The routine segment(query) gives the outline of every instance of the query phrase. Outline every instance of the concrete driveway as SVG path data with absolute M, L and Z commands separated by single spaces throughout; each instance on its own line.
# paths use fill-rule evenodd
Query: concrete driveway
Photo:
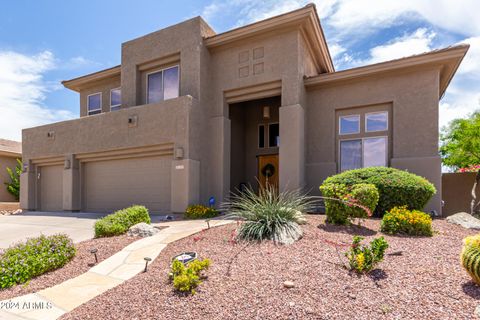
M 76 242 L 78 242 L 92 238 L 94 236 L 93 227 L 95 220 L 103 216 L 102 214 L 88 213 L 71 213 L 61 212 L 57 213 L 47 212 L 24 212 L 17 215 L 0 215 L 0 248 L 8 248 L 12 243 L 23 241 L 27 238 L 37 236 L 41 234 L 49 235 L 59 233 L 66 233 Z

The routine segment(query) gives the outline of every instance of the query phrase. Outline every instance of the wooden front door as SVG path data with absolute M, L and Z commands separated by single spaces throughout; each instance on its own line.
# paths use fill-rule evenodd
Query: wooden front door
M 258 177 L 260 188 L 264 188 L 268 184 L 273 185 L 278 190 L 279 178 L 279 163 L 278 154 L 273 155 L 264 155 L 258 156 Z

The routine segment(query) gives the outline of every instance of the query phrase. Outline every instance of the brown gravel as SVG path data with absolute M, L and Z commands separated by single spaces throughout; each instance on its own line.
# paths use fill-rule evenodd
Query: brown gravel
M 421 238 L 385 236 L 390 245 L 385 259 L 371 275 L 358 276 L 349 272 L 341 267 L 334 247 L 325 241 L 350 243 L 353 234 L 363 234 L 369 239 L 378 235 L 379 220 L 367 220 L 362 227 L 337 227 L 325 226 L 323 216 L 309 216 L 304 238 L 290 246 L 276 246 L 269 242 L 254 245 L 232 244 L 229 240 L 234 224 L 208 230 L 201 236 L 195 235 L 170 244 L 150 267 L 148 273 L 143 273 L 83 305 L 61 318 L 63 319 L 276 319 L 474 319 L 474 310 L 480 298 L 480 289 L 474 285 L 459 263 L 459 255 L 463 237 L 475 233 L 441 220 L 434 220 L 434 228 L 437 232 L 433 238 Z M 167 279 L 170 258 L 179 252 L 195 250 L 202 257 L 209 257 L 214 263 L 208 272 L 209 278 L 201 284 L 196 295 L 184 297 L 175 294 Z M 287 290 L 283 285 L 286 280 L 293 281 L 296 287 Z
M 115 237 L 92 239 L 81 242 L 76 244 L 77 252 L 75 257 L 68 263 L 64 267 L 42 275 L 33 279 L 27 284 L 19 285 L 6 289 L 0 291 L 0 300 L 3 300 L 35 292 L 50 287 L 87 272 L 95 261 L 93 256 L 90 252 L 91 248 L 98 248 L 97 258 L 100 262 L 111 256 L 125 247 L 134 241 L 140 239 L 137 237 L 130 237 L 125 235 Z

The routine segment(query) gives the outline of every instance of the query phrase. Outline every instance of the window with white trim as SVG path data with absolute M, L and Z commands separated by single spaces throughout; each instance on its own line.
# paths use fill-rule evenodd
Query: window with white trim
M 110 94 L 110 109 L 111 111 L 118 110 L 121 108 L 121 89 L 119 88 L 114 88 L 116 89 L 111 89 Z
M 373 132 L 384 131 L 388 130 L 388 112 L 384 111 L 380 112 L 374 112 L 365 114 L 365 132 Z
M 352 134 L 356 134 L 360 133 L 360 115 L 348 115 L 346 116 L 340 116 L 339 119 L 339 134 L 342 135 Z
M 179 66 L 172 66 L 174 67 L 167 68 L 160 70 L 147 74 L 147 95 L 146 99 L 147 103 L 154 103 L 178 97 L 179 95 Z
M 101 113 L 102 109 L 102 93 L 100 92 L 98 93 L 92 94 L 87 96 L 87 113 L 88 115 L 92 115 Z

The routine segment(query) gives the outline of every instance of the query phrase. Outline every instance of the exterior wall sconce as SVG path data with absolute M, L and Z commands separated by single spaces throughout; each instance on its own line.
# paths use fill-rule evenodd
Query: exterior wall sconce
M 178 159 L 182 159 L 184 156 L 184 149 L 181 147 L 177 147 L 179 148 L 175 148 L 175 158 Z
M 64 161 L 64 169 L 70 169 L 71 165 L 70 159 L 69 161 L 68 159 Z
M 263 109 L 263 118 L 266 119 L 270 119 L 270 107 L 268 106 L 264 106 Z

